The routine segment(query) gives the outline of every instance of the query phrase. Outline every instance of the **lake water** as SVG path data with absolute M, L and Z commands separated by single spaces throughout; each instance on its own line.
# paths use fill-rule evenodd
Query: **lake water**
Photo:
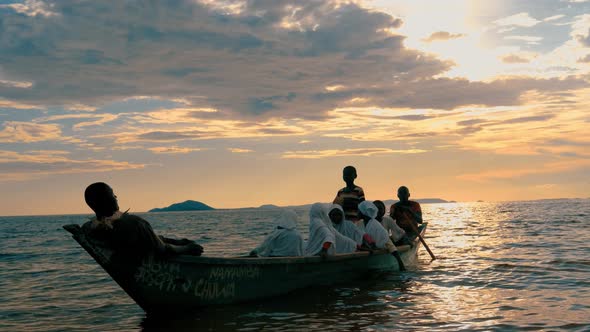
M 148 317 L 60 226 L 70 223 L 83 223 L 89 216 L 71 216 L 0 217 L 0 330 L 12 331 L 115 330 L 235 330 L 244 331 L 271 330 L 423 330 L 435 331 L 478 330 L 561 330 L 590 331 L 590 200 L 575 199 L 503 203 L 456 203 L 423 205 L 424 219 L 430 223 L 425 239 L 439 259 L 432 262 L 424 249 L 420 248 L 420 263 L 403 273 L 391 273 L 367 280 L 324 288 L 309 289 L 257 303 L 210 308 L 184 317 L 168 318 Z M 205 255 L 224 256 L 244 254 L 257 245 L 272 228 L 272 220 L 279 212 L 258 210 L 218 210 L 206 212 L 142 214 L 159 234 L 195 239 L 206 248 Z M 299 230 L 307 234 L 306 209 L 297 209 L 300 219 Z

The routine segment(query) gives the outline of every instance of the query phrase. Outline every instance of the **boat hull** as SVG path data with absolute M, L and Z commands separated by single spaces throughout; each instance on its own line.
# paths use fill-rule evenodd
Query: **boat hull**
M 86 235 L 78 225 L 66 225 L 65 229 L 72 233 L 74 238 L 146 312 L 163 312 L 184 310 L 196 307 L 243 302 L 261 299 L 288 293 L 294 290 L 316 285 L 328 285 L 367 277 L 378 271 L 399 271 L 399 266 L 394 257 L 384 251 L 361 252 L 323 257 L 282 257 L 260 258 L 243 257 L 229 258 L 184 256 L 165 257 L 150 255 L 137 264 L 129 264 L 116 258 L 113 252 L 98 244 Z M 412 266 L 416 261 L 419 242 L 415 241 L 414 246 L 404 246 L 397 248 L 405 265 Z

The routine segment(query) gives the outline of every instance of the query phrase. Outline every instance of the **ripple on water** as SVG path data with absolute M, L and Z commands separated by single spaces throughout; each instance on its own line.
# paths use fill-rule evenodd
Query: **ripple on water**
M 468 203 L 423 205 L 424 216 L 430 222 L 426 240 L 439 259 L 432 262 L 422 249 L 419 265 L 404 274 L 378 274 L 369 279 L 327 288 L 314 288 L 255 303 L 204 309 L 187 317 L 146 317 L 115 283 L 61 228 L 63 224 L 84 222 L 87 216 L 63 216 L 0 218 L 0 293 L 3 299 L 0 304 L 0 313 L 5 330 L 47 331 L 78 330 L 248 330 L 420 330 L 443 331 L 454 330 L 484 331 L 497 330 L 585 330 L 590 324 L 590 317 L 586 314 L 590 309 L 590 221 L 590 204 L 586 200 L 505 203 Z M 227 210 L 197 213 L 143 214 L 161 234 L 197 239 L 205 246 L 207 255 L 237 255 L 249 252 L 269 233 L 278 211 Z M 306 209 L 298 209 L 300 231 L 307 237 Z

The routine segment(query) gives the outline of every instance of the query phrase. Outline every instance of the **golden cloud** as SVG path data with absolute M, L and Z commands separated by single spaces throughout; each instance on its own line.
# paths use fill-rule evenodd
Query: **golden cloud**
M 70 152 L 58 150 L 28 151 L 21 153 L 13 151 L 4 150 L 0 150 L 0 165 L 2 165 L 3 171 L 0 175 L 0 181 L 21 181 L 35 179 L 52 175 L 86 173 L 92 173 L 138 169 L 142 169 L 146 165 L 122 161 L 95 159 L 76 159 L 70 158 Z
M 4 124 L 4 129 L 0 133 L 0 142 L 11 143 L 21 142 L 26 143 L 56 140 L 62 140 L 62 134 L 60 126 L 56 124 L 41 124 L 24 122 L 14 121 L 9 121 Z
M 239 148 L 228 148 L 227 150 L 233 153 L 249 153 L 254 152 L 254 150 Z
M 320 150 L 292 151 L 285 152 L 282 156 L 283 159 L 314 159 L 334 157 L 366 156 L 371 156 L 381 154 L 414 154 L 428 152 L 425 150 L 418 149 L 398 150 L 383 148 L 358 148 L 354 149 L 342 149 Z
M 172 146 L 168 147 L 155 147 L 149 148 L 147 149 L 153 152 L 153 153 L 160 154 L 186 154 L 192 152 L 201 151 L 204 149 L 200 148 L 191 148 L 185 147 Z

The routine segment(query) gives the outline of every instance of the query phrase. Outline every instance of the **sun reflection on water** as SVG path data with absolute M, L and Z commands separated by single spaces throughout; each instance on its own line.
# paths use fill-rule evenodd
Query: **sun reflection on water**
M 405 273 L 386 273 L 341 285 L 309 289 L 261 302 L 207 309 L 186 317 L 143 317 L 143 313 L 124 293 L 61 229 L 60 225 L 80 221 L 77 217 L 60 216 L 37 217 L 33 220 L 0 220 L 0 235 L 4 247 L 0 258 L 5 267 L 0 273 L 5 301 L 0 309 L 12 329 L 38 331 L 74 328 L 94 330 L 208 330 L 394 330 L 538 330 L 587 329 L 590 323 L 587 313 L 590 309 L 590 218 L 590 205 L 588 199 L 534 202 L 423 204 L 424 219 L 430 223 L 425 239 L 438 259 L 432 262 L 425 249 L 420 249 L 419 264 Z M 146 215 L 157 232 L 172 236 L 195 238 L 204 245 L 209 255 L 236 255 L 247 251 L 262 240 L 275 215 L 272 211 L 241 210 L 150 215 Z M 301 218 L 298 229 L 306 229 L 305 218 Z M 301 216 L 307 215 L 306 209 L 296 211 Z M 232 229 L 231 237 L 226 231 Z

